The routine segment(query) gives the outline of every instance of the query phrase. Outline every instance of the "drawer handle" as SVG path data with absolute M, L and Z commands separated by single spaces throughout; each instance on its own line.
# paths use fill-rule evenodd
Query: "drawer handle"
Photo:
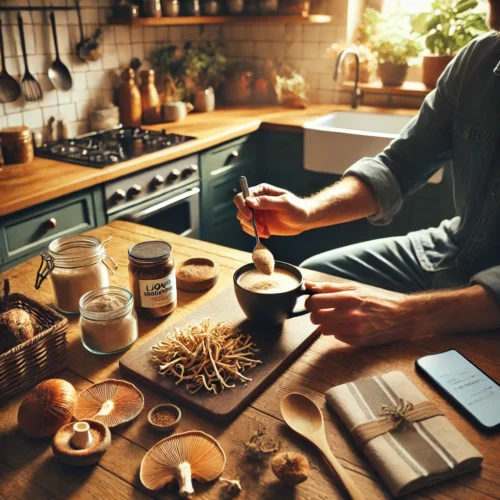
M 240 153 L 236 150 L 235 150 L 231 152 L 230 155 L 233 158 L 238 158 L 239 154 Z
M 45 222 L 45 226 L 47 230 L 49 230 L 54 229 L 57 225 L 57 219 L 53 217 L 51 217 Z

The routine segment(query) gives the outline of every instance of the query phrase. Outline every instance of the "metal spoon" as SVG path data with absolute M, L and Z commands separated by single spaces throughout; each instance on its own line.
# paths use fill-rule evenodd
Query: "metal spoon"
M 289 393 L 281 402 L 281 415 L 288 426 L 297 433 L 315 445 L 336 473 L 349 493 L 352 499 L 357 500 L 364 500 L 364 497 L 352 479 L 331 451 L 326 438 L 322 413 L 318 406 L 308 397 L 298 393 Z
M 21 83 L 21 88 L 24 98 L 28 101 L 38 101 L 42 99 L 43 95 L 42 89 L 37 81 L 30 72 L 28 66 L 27 55 L 23 25 L 23 21 L 20 13 L 18 13 L 18 25 L 20 33 L 21 43 L 25 68 L 25 73 Z
M 3 37 L 2 28 L 2 22 L 0 19 L 0 49 L 2 66 L 2 70 L 0 73 L 0 101 L 4 103 L 13 102 L 17 100 L 21 94 L 21 89 L 19 83 L 12 76 L 8 74 L 6 67 L 4 51 Z
M 98 28 L 92 38 L 84 36 L 79 0 L 75 0 L 76 7 L 79 24 L 80 36 L 80 40 L 76 46 L 76 51 L 80 59 L 85 62 L 92 61 L 96 61 L 100 58 L 99 45 L 98 39 L 101 32 Z
M 249 207 L 253 215 L 252 221 L 256 239 L 256 245 L 253 250 L 252 255 L 252 259 L 256 268 L 263 273 L 270 275 L 274 272 L 275 262 L 272 253 L 260 241 L 255 219 L 255 215 L 253 209 Z M 244 200 L 250 196 L 248 184 L 247 180 L 245 176 L 240 176 L 240 183 Z
M 50 11 L 50 18 L 52 29 L 56 54 L 56 58 L 48 70 L 48 76 L 55 88 L 61 90 L 66 91 L 72 89 L 72 77 L 66 65 L 60 60 L 59 52 L 57 34 L 54 12 Z

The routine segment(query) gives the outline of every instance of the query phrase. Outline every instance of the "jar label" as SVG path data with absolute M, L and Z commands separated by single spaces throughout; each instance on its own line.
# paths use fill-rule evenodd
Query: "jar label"
M 168 275 L 162 278 L 150 280 L 139 280 L 141 306 L 144 308 L 156 308 L 163 307 L 175 301 L 177 297 L 176 288 L 176 281 L 175 270 Z

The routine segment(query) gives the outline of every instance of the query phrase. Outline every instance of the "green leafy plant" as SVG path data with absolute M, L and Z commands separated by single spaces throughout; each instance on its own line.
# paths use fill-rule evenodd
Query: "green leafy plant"
M 421 13 L 413 20 L 413 30 L 424 37 L 426 47 L 432 55 L 453 56 L 463 47 L 469 43 L 475 37 L 487 31 L 485 3 L 474 0 L 435 0 L 431 5 L 431 12 Z
M 363 15 L 363 20 L 357 31 L 356 41 L 370 48 L 376 55 L 378 62 L 382 64 L 387 63 L 399 65 L 407 64 L 410 58 L 418 56 L 422 47 L 415 33 L 412 34 L 410 20 L 408 16 L 392 16 L 386 15 L 372 8 L 366 8 Z
M 215 87 L 222 81 L 226 65 L 226 59 L 222 53 L 221 47 L 216 44 L 206 41 L 197 44 L 186 42 L 181 49 L 175 45 L 166 45 L 153 50 L 149 58 L 150 62 L 158 77 L 160 87 L 166 89 L 162 93 L 165 100 L 177 100 L 188 99 L 195 89 L 205 89 L 211 86 Z

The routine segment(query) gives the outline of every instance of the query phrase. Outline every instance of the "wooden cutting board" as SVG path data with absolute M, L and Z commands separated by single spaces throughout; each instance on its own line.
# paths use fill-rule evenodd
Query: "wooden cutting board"
M 246 319 L 238 304 L 232 288 L 225 291 L 165 331 L 154 337 L 140 347 L 129 352 L 120 359 L 119 365 L 123 374 L 129 377 L 167 394 L 169 398 L 189 407 L 209 418 L 218 421 L 227 421 L 232 419 L 239 413 L 283 372 L 296 359 L 310 346 L 319 335 L 316 325 L 311 323 L 309 314 L 305 314 L 286 320 L 282 326 L 266 327 L 257 326 Z M 191 395 L 182 385 L 176 386 L 173 378 L 161 376 L 151 361 L 151 347 L 163 339 L 174 326 L 181 327 L 205 318 L 211 318 L 215 321 L 226 321 L 238 326 L 243 333 L 250 333 L 260 350 L 257 357 L 263 362 L 255 368 L 244 373 L 253 380 L 246 385 L 237 383 L 236 387 L 216 395 L 200 391 Z

